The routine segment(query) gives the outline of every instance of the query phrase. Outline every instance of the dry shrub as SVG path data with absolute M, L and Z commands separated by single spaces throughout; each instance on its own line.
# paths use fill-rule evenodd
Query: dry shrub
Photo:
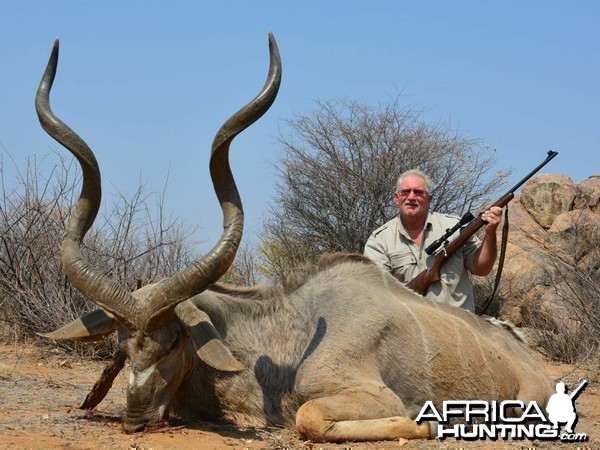
M 561 245 L 550 251 L 547 261 L 550 266 L 547 273 L 551 283 L 551 300 L 543 299 L 526 314 L 527 325 L 533 328 L 533 334 L 537 343 L 549 357 L 555 360 L 570 363 L 588 360 L 600 361 L 600 224 L 582 224 L 574 223 L 572 228 L 561 235 Z
M 253 286 L 263 281 L 264 280 L 259 271 L 260 261 L 259 255 L 257 249 L 253 248 L 249 244 L 245 243 L 239 247 L 234 261 L 228 271 L 219 281 L 236 286 Z
M 73 158 L 65 158 L 59 155 L 59 162 L 49 169 L 42 169 L 48 165 L 34 157 L 27 160 L 23 169 L 13 162 L 15 175 L 8 180 L 6 167 L 0 163 L 0 180 L 4 189 L 0 202 L 0 311 L 3 324 L 3 338 L 19 339 L 35 336 L 35 332 L 46 332 L 56 329 L 96 307 L 70 285 L 62 269 L 60 261 L 60 247 L 72 206 L 78 197 L 79 170 Z M 155 281 L 184 267 L 190 261 L 188 240 L 192 232 L 179 222 L 165 219 L 163 213 L 163 194 L 148 194 L 141 185 L 131 196 L 120 194 L 104 214 L 100 215 L 83 244 L 83 251 L 91 263 L 105 270 L 106 274 L 131 290 L 135 290 L 138 280 L 142 280 L 144 284 Z M 84 344 L 64 341 L 58 345 L 101 356 L 112 353 L 115 347 L 115 339 L 107 339 L 101 344 Z
M 570 213 L 571 223 L 563 223 L 563 229 L 548 231 L 544 239 L 534 238 L 539 247 L 530 256 L 539 267 L 539 274 L 534 274 L 535 286 L 531 282 L 531 272 L 502 275 L 499 292 L 484 313 L 498 318 L 501 313 L 503 318 L 509 320 L 522 327 L 530 339 L 530 343 L 553 360 L 569 363 L 587 360 L 600 361 L 600 224 L 590 219 L 589 209 Z M 476 313 L 482 315 L 487 300 L 493 289 L 495 270 L 489 277 L 473 277 L 476 302 Z
M 305 263 L 314 261 L 324 252 L 348 251 L 361 253 L 370 234 L 398 213 L 393 197 L 397 179 L 401 173 L 409 169 L 421 169 L 433 178 L 435 195 L 431 206 L 433 210 L 458 214 L 486 203 L 502 188 L 510 172 L 494 171 L 495 155 L 492 149 L 484 147 L 476 140 L 467 138 L 444 123 L 427 123 L 420 111 L 402 105 L 401 96 L 397 95 L 384 104 L 373 106 L 354 100 L 316 101 L 314 110 L 296 116 L 288 121 L 288 131 L 279 138 L 283 154 L 277 168 L 279 178 L 273 203 L 265 224 L 263 254 L 267 276 L 283 280 Z

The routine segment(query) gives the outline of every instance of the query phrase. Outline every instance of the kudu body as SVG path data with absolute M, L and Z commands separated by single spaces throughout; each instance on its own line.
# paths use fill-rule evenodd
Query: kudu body
M 62 245 L 62 261 L 69 280 L 100 308 L 46 336 L 53 339 L 93 340 L 118 331 L 121 351 L 126 354 L 131 366 L 124 426 L 129 433 L 166 418 L 170 412 L 181 416 L 227 421 L 240 426 L 295 425 L 301 434 L 309 439 L 337 441 L 435 437 L 435 427 L 413 421 L 422 405 L 430 399 L 437 405 L 447 399 L 518 400 L 545 402 L 552 390 L 539 362 L 509 331 L 463 310 L 426 301 L 361 256 L 340 255 L 322 259 L 320 268 L 291 294 L 273 292 L 261 295 L 259 291 L 230 289 L 215 284 L 232 263 L 242 233 L 242 208 L 228 164 L 228 146 L 235 136 L 265 113 L 276 96 L 281 76 L 281 64 L 275 42 L 270 36 L 271 65 L 266 84 L 260 94 L 225 123 L 215 138 L 211 159 L 211 176 L 224 213 L 224 230 L 221 239 L 209 253 L 175 276 L 130 293 L 87 262 L 78 248 L 100 205 L 100 173 L 93 153 L 77 135 L 51 113 L 49 95 L 57 64 L 58 48 L 56 43 L 35 100 L 42 127 L 76 156 L 84 170 L 83 187 Z

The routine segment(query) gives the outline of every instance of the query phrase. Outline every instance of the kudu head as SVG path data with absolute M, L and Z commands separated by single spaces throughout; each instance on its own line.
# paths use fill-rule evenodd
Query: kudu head
M 210 171 L 215 191 L 223 211 L 224 223 L 221 238 L 212 249 L 185 269 L 171 277 L 131 292 L 113 280 L 103 271 L 89 263 L 81 251 L 81 242 L 94 221 L 99 209 L 101 198 L 101 181 L 99 168 L 93 152 L 84 141 L 51 111 L 49 96 L 57 68 L 59 45 L 56 41 L 36 95 L 36 109 L 41 125 L 47 133 L 70 151 L 78 159 L 83 172 L 82 191 L 72 212 L 61 248 L 62 265 L 70 282 L 100 308 L 44 336 L 53 339 L 96 340 L 118 330 L 121 351 L 127 356 L 131 366 L 131 374 L 127 396 L 127 410 L 124 419 L 125 430 L 129 432 L 139 430 L 146 424 L 163 420 L 168 412 L 170 402 L 196 357 L 215 370 L 234 372 L 244 370 L 244 366 L 231 354 L 207 315 L 186 300 L 202 292 L 224 274 L 232 263 L 241 239 L 243 226 L 243 212 L 240 198 L 229 165 L 229 147 L 234 137 L 255 122 L 269 109 L 277 94 L 281 79 L 281 61 L 274 37 L 269 34 L 270 68 L 265 85 L 255 98 L 226 121 L 215 136 L 210 159 Z

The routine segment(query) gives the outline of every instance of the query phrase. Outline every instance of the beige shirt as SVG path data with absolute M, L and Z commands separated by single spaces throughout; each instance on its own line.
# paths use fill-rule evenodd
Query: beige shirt
M 411 239 L 398 216 L 373 232 L 365 245 L 364 254 L 393 275 L 402 282 L 406 284 L 424 270 L 432 266 L 436 254 L 430 256 L 425 253 L 425 249 L 459 221 L 459 217 L 433 212 L 428 215 L 420 247 Z M 429 288 L 426 297 L 474 312 L 474 295 L 469 272 L 472 268 L 475 254 L 481 243 L 478 237 L 474 236 L 443 264 L 440 273 L 440 281 L 433 283 Z M 450 239 L 456 238 L 456 233 Z

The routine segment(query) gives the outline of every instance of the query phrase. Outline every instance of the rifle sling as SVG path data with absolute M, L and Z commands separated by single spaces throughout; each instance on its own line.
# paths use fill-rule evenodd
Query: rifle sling
M 508 236 L 509 227 L 508 212 L 508 204 L 505 209 L 505 216 L 502 231 L 500 254 L 494 285 L 493 291 L 490 296 L 486 299 L 485 304 L 480 315 L 484 315 L 494 298 L 496 293 L 499 286 L 500 281 L 505 259 Z

